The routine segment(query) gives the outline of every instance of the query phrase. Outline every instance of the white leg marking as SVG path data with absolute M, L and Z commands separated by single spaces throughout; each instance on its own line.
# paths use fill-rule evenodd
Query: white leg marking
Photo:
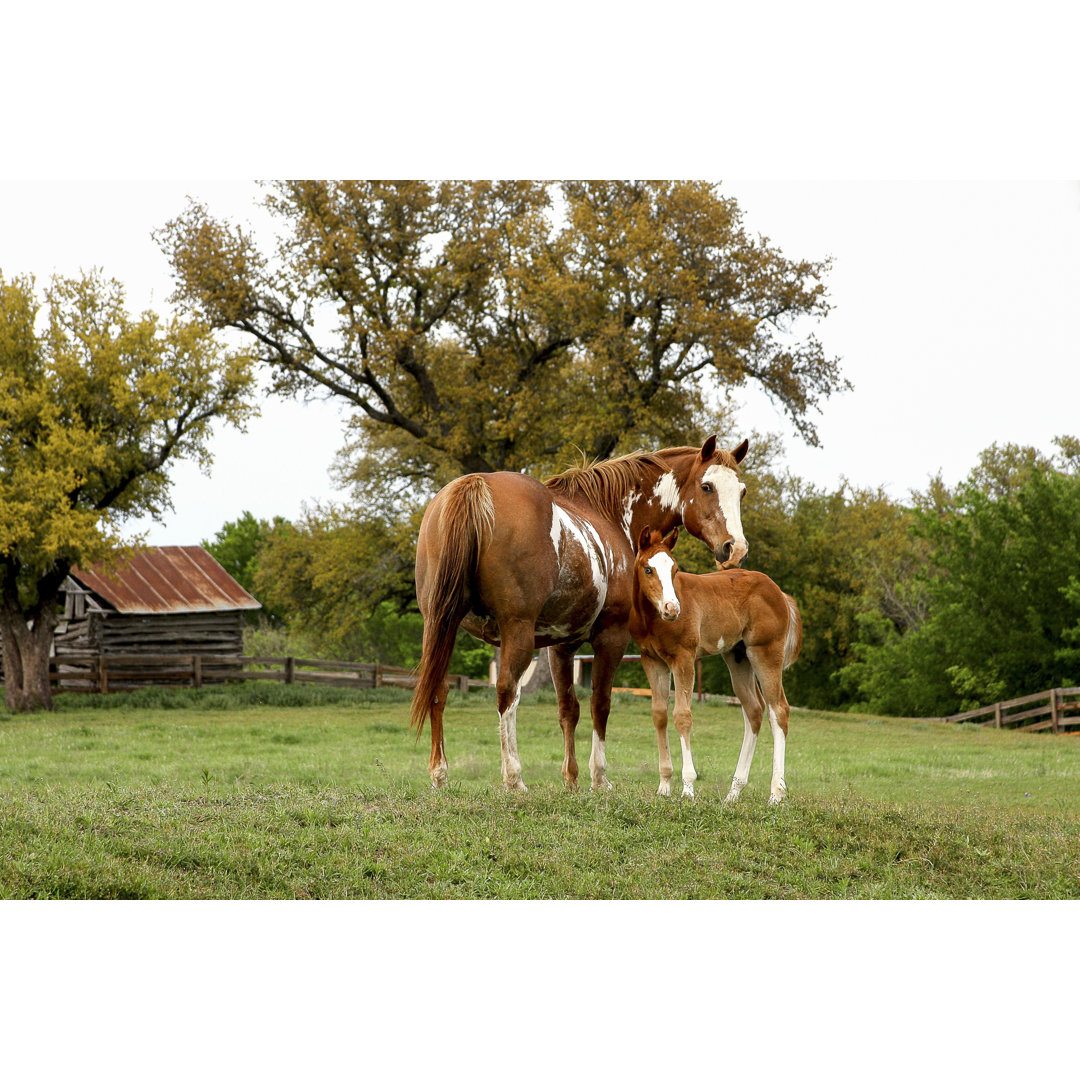
M 592 749 L 590 757 L 590 769 L 593 790 L 606 789 L 614 787 L 606 777 L 606 755 L 605 742 L 594 729 L 592 735 Z
M 508 789 L 526 792 L 527 790 L 521 779 L 521 765 L 518 756 L 516 733 L 516 713 L 521 694 L 521 684 L 516 687 L 515 697 L 505 712 L 500 714 L 499 719 L 500 740 L 502 749 L 502 768 L 504 783 Z
M 680 736 L 682 752 L 682 764 L 683 796 L 694 798 L 694 783 L 697 777 L 692 758 L 691 748 L 686 738 Z
M 784 776 L 786 737 L 779 725 L 775 711 L 770 707 L 769 716 L 774 745 L 773 752 L 773 769 L 769 804 L 776 804 L 783 800 L 786 794 L 786 787 Z
M 756 746 L 757 736 L 754 732 L 744 708 L 743 712 L 744 726 L 744 737 L 737 766 L 730 789 L 725 801 L 732 802 L 738 798 L 742 790 L 746 786 Z

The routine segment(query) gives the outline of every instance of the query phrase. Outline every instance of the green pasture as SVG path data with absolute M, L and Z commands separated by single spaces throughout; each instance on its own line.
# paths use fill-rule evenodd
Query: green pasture
M 734 807 L 722 803 L 739 751 L 743 724 L 736 708 L 706 702 L 695 706 L 694 758 L 699 775 L 696 801 L 658 798 L 656 745 L 646 698 L 618 695 L 607 731 L 610 792 L 588 792 L 589 725 L 587 701 L 577 736 L 584 790 L 567 794 L 561 780 L 562 741 L 551 696 L 521 703 L 519 746 L 528 794 L 508 794 L 501 787 L 497 720 L 489 693 L 458 696 L 447 710 L 448 789 L 432 793 L 427 776 L 427 731 L 418 741 L 408 727 L 408 695 L 401 691 L 325 694 L 300 688 L 258 686 L 226 691 L 178 691 L 91 699 L 61 698 L 57 713 L 25 717 L 0 714 L 0 897 L 9 898 L 1063 898 L 1080 896 L 1080 739 L 853 715 L 793 711 L 787 756 L 788 799 L 780 807 L 767 807 L 772 737 L 763 730 L 748 788 Z

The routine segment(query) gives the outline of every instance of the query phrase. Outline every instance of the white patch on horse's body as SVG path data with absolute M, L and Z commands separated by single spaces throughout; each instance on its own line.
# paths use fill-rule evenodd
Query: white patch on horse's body
M 592 749 L 590 757 L 590 771 L 593 789 L 611 789 L 612 785 L 606 776 L 606 755 L 605 742 L 594 729 L 592 735 Z
M 548 626 L 543 626 L 538 624 L 535 628 L 535 636 L 550 638 L 556 640 L 564 640 L 570 637 L 571 633 L 571 626 L 563 624 Z
M 528 791 L 521 778 L 521 766 L 518 754 L 516 731 L 516 716 L 521 694 L 521 686 L 518 682 L 514 698 L 504 713 L 499 713 L 499 725 L 503 764 L 503 778 L 507 788 Z
M 784 778 L 784 772 L 786 737 L 780 725 L 774 708 L 769 706 L 769 718 L 774 744 L 772 777 L 769 804 L 776 804 L 783 800 L 786 794 L 786 786 Z
M 627 494 L 624 500 L 623 505 L 624 511 L 622 521 L 623 531 L 633 546 L 634 540 L 631 534 L 632 526 L 633 509 L 635 504 L 641 497 L 641 491 L 634 491 Z
M 717 652 L 723 653 L 726 648 L 724 639 L 720 638 L 717 643 Z
M 663 473 L 658 479 L 652 493 L 658 500 L 662 509 L 681 512 L 681 505 L 679 499 L 679 486 L 673 472 L 668 471 Z
M 737 766 L 730 789 L 726 797 L 725 802 L 732 802 L 736 800 L 747 783 L 756 745 L 757 737 L 744 708 L 742 712 L 744 723 L 744 735 Z
M 592 522 L 584 521 L 553 503 L 551 536 L 558 558 L 562 542 L 572 541 L 580 547 L 589 560 L 592 583 L 596 592 L 596 602 L 591 621 L 598 616 L 606 601 L 609 576 L 608 561 L 605 557 L 605 546 Z
M 707 468 L 702 477 L 702 483 L 711 483 L 717 494 L 720 508 L 724 516 L 727 527 L 734 541 L 745 546 L 746 542 L 741 521 L 741 497 L 745 487 L 732 469 L 721 465 L 712 465 Z
M 663 616 L 668 605 L 672 605 L 676 618 L 680 612 L 680 606 L 674 588 L 672 573 L 675 564 L 673 558 L 665 552 L 658 552 L 647 560 L 647 565 L 653 568 L 661 582 L 662 592 L 657 608 Z
M 682 752 L 682 764 L 683 796 L 694 798 L 694 782 L 697 776 L 693 763 L 690 745 L 685 737 L 680 736 Z

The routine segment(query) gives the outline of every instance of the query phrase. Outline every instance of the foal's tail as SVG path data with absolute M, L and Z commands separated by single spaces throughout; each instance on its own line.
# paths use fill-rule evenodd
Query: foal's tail
M 784 596 L 789 614 L 789 619 L 785 644 L 783 666 L 784 670 L 792 665 L 798 657 L 801 650 L 802 640 L 802 620 L 797 604 L 793 597 L 785 593 Z
M 494 522 L 494 507 L 488 482 L 479 474 L 469 474 L 443 489 L 439 526 L 441 533 L 441 548 L 424 614 L 423 646 L 412 705 L 410 726 L 416 727 L 418 734 L 437 700 L 448 671 L 458 626 L 468 609 L 471 582 L 475 579 L 480 543 L 489 534 Z

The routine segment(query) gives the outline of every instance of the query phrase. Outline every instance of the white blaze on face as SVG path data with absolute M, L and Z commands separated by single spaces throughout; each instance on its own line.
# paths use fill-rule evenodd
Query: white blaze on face
M 651 567 L 661 584 L 662 594 L 657 604 L 657 608 L 662 616 L 677 617 L 681 609 L 673 586 L 673 570 L 675 563 L 671 556 L 665 552 L 658 552 L 647 560 L 647 565 Z
M 719 504 L 736 549 L 733 553 L 733 560 L 738 561 L 746 554 L 747 546 L 741 521 L 741 498 L 745 488 L 734 471 L 726 466 L 714 465 L 707 468 L 702 477 L 702 483 L 711 483 L 717 493 Z

